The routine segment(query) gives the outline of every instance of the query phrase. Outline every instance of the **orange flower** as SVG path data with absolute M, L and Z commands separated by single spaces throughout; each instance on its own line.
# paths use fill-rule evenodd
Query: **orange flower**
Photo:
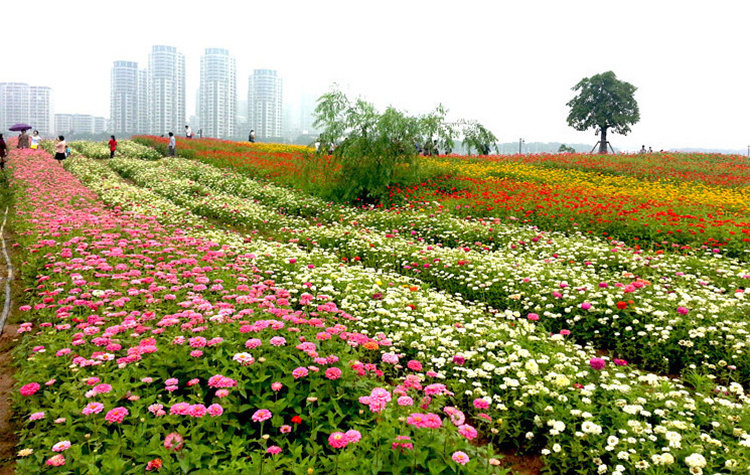
M 368 350 L 378 350 L 379 348 L 378 342 L 370 341 L 364 344 L 364 348 Z

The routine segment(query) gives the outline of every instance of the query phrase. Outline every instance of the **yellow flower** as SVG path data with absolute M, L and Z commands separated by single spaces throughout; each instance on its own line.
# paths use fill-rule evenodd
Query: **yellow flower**
M 18 454 L 19 457 L 25 457 L 30 455 L 33 454 L 34 450 L 30 448 L 26 448 L 19 451 Z

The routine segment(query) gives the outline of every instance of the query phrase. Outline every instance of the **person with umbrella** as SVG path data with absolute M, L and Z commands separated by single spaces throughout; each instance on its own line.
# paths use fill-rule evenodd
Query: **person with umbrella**
M 18 142 L 17 147 L 19 149 L 25 149 L 30 147 L 29 137 L 26 133 L 26 129 L 22 130 L 18 138 Z
M 19 136 L 18 141 L 17 148 L 21 149 L 22 148 L 29 148 L 29 137 L 25 132 L 33 127 L 23 123 L 19 123 L 9 127 L 9 131 L 20 131 L 21 133 Z

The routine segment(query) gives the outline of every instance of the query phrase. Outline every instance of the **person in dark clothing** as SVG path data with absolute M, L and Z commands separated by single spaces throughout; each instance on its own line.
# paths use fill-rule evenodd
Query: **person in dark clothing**
M 489 155 L 490 153 L 490 148 L 488 144 L 484 144 L 483 147 L 483 154 L 485 155 Z
M 254 129 L 251 129 L 248 140 L 251 143 L 255 143 L 255 134 Z
M 7 154 L 7 145 L 4 140 L 3 135 L 4 134 L 0 134 L 0 169 L 4 169 L 5 167 L 6 158 Z
M 108 143 L 110 151 L 110 158 L 114 158 L 117 146 L 117 142 L 114 135 L 112 135 L 111 138 Z
M 29 136 L 27 135 L 25 130 L 23 130 L 18 137 L 18 139 L 17 148 L 21 149 L 30 147 Z

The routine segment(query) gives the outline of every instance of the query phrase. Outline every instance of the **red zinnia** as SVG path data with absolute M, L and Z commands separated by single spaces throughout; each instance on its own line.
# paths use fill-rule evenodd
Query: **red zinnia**
M 291 420 L 292 423 L 296 424 L 300 424 L 302 421 L 301 417 L 299 416 L 294 416 Z
M 626 302 L 622 301 L 618 301 L 616 305 L 618 309 L 622 310 L 626 308 L 628 304 Z

